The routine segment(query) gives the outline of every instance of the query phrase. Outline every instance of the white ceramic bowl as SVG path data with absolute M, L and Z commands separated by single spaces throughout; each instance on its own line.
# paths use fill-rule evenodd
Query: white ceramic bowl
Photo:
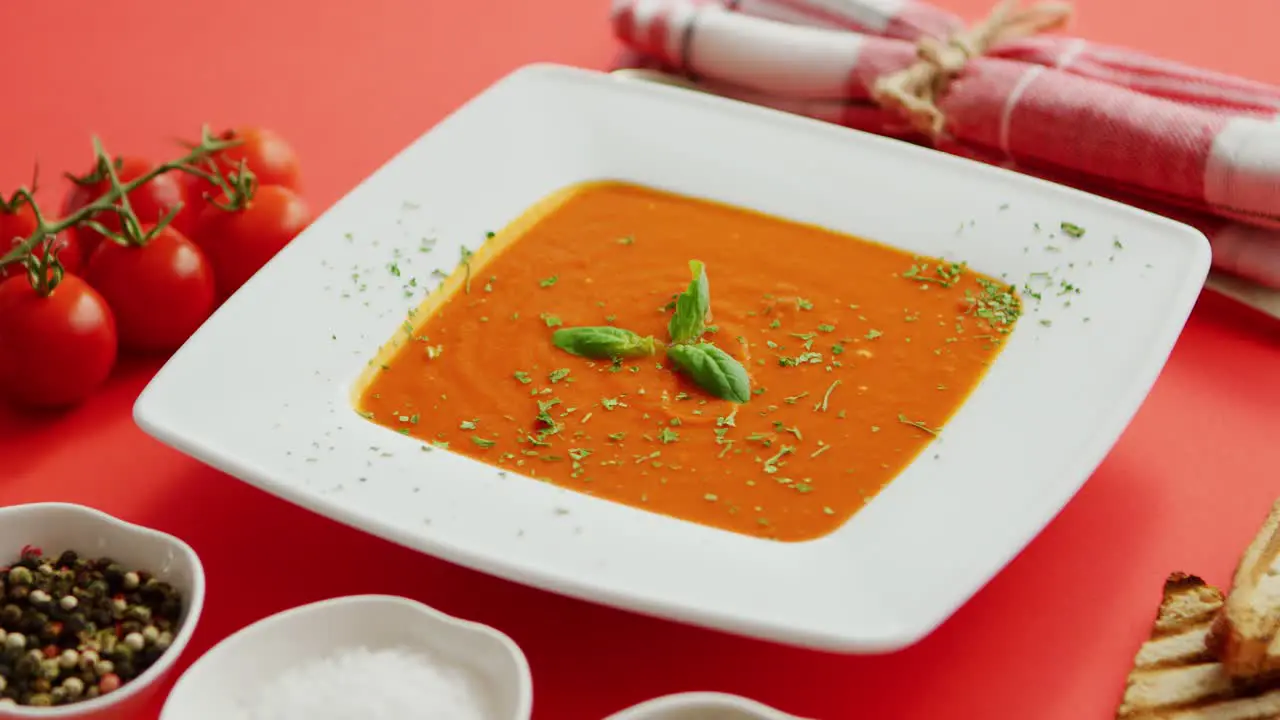
M 0 706 L 0 718 L 72 718 L 139 717 L 139 708 L 155 688 L 157 681 L 167 674 L 190 640 L 202 611 L 205 594 L 204 570 L 196 553 L 188 544 L 171 535 L 120 520 L 93 508 L 65 503 L 39 503 L 0 508 L 0 567 L 16 559 L 24 545 L 33 545 L 53 557 L 68 549 L 88 557 L 110 557 L 128 568 L 149 571 L 181 592 L 184 599 L 183 615 L 171 647 L 147 671 L 118 690 L 95 699 L 68 705 L 46 708 Z
M 404 647 L 429 651 L 442 660 L 469 669 L 484 687 L 495 720 L 528 720 L 532 709 L 532 681 L 529 666 L 520 648 L 507 636 L 491 627 L 455 618 L 416 601 L 394 596 L 366 595 L 335 598 L 287 610 L 254 623 L 222 641 L 193 664 L 173 688 L 159 720 L 223 720 L 236 715 L 240 698 L 256 693 L 284 671 L 304 660 L 319 659 L 343 648 L 366 647 L 373 649 Z
M 690 692 L 661 697 L 636 705 L 610 716 L 605 720 L 804 720 L 796 716 L 787 714 L 758 702 L 735 695 L 711 692 Z

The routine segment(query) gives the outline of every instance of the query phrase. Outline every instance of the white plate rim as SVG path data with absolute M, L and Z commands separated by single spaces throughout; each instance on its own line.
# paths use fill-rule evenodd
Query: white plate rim
M 186 391 L 170 380 L 180 367 L 198 361 L 197 352 L 206 352 L 217 316 L 155 376 L 135 405 L 135 419 L 141 428 L 166 444 L 289 501 L 400 544 L 510 580 L 635 611 L 798 645 L 848 652 L 890 651 L 911 644 L 932 631 L 1017 554 L 1064 506 L 1102 460 L 1149 392 L 1195 302 L 1209 264 L 1208 242 L 1201 234 L 1183 225 L 1127 206 L 1012 172 L 791 115 L 728 100 L 561 66 L 535 64 L 513 72 L 441 124 L 451 122 L 483 99 L 540 84 L 544 90 L 562 84 L 614 92 L 622 86 L 632 96 L 769 125 L 801 135 L 839 134 L 840 141 L 964 173 L 976 178 L 999 178 L 1001 182 L 1052 192 L 1059 197 L 1124 216 L 1185 243 L 1185 263 L 1179 268 L 1178 289 L 1166 298 L 1170 309 L 1160 320 L 1159 330 L 1124 394 L 1111 399 L 1116 410 L 1090 436 L 1069 470 L 1061 471 L 1076 478 L 1028 513 L 1022 524 L 1028 529 L 1017 542 L 1009 542 L 1002 553 L 986 557 L 967 583 L 928 614 L 894 626 L 819 629 L 799 626 L 783 617 L 746 616 L 733 608 L 705 606 L 689 598 L 681 603 L 609 587 L 580 576 L 574 577 L 454 543 L 446 538 L 385 523 L 299 487 L 272 480 L 273 471 L 183 427 L 182 411 L 172 403 Z M 293 246 L 246 287 L 244 295 L 262 297 L 266 283 L 285 259 L 297 252 Z M 237 296 L 229 305 L 249 302 Z M 403 152 L 382 170 L 403 158 Z

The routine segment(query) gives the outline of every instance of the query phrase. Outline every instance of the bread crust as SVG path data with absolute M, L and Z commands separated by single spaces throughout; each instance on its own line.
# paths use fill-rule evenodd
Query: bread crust
M 1233 678 L 1241 680 L 1259 680 L 1280 671 L 1280 639 L 1276 636 L 1280 625 L 1280 499 L 1273 506 L 1262 527 L 1242 556 L 1233 578 L 1233 583 L 1222 615 L 1214 630 L 1213 644 L 1219 649 L 1222 660 Z
M 1243 682 L 1232 676 L 1215 652 L 1215 631 L 1226 603 L 1223 593 L 1196 576 L 1183 573 L 1173 573 L 1165 581 L 1161 603 L 1149 638 L 1138 651 L 1116 716 L 1117 720 L 1280 720 L 1280 683 Z

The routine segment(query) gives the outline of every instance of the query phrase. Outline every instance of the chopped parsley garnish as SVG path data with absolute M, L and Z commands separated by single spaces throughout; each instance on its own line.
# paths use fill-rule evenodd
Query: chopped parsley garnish
M 775 428 L 781 432 L 787 432 L 794 435 L 799 440 L 803 440 L 803 435 L 798 427 L 785 427 L 781 421 L 774 421 Z
M 537 401 L 538 408 L 537 421 L 543 424 L 545 428 L 539 431 L 540 439 L 550 435 L 558 433 L 561 427 L 550 414 L 551 408 L 562 403 L 557 397 L 550 400 L 544 401 Z
M 819 364 L 823 361 L 821 353 L 815 352 L 805 352 L 793 358 L 782 356 L 778 356 L 779 365 L 783 367 L 792 367 L 807 364 Z
M 558 316 L 548 313 L 541 313 L 540 317 L 548 328 L 558 327 L 563 325 L 563 321 Z
M 664 427 L 659 431 L 658 436 L 659 441 L 663 444 L 667 444 L 679 441 L 679 433 L 668 428 Z
M 821 401 L 814 406 L 814 412 L 822 411 L 825 412 L 828 408 L 828 403 L 832 393 L 841 384 L 841 380 L 836 379 L 827 389 Z
M 471 436 L 471 441 L 478 446 L 485 449 L 492 448 L 497 442 L 477 436 Z
M 470 294 L 471 290 L 471 268 L 470 259 L 473 253 L 464 246 L 460 248 L 461 255 L 460 264 L 464 266 L 465 271 L 464 290 L 466 294 Z
M 939 262 L 933 269 L 933 274 L 929 275 L 931 267 L 928 263 L 920 264 L 914 264 L 901 274 L 903 278 L 923 283 L 934 283 L 944 288 L 948 288 L 952 286 L 959 280 L 966 266 L 964 263 L 946 262 Z
M 938 430 L 930 427 L 919 421 L 913 421 L 909 419 L 903 414 L 899 414 L 897 418 L 900 423 L 914 427 L 934 436 L 939 434 Z
M 548 376 L 549 381 L 554 384 L 559 382 L 569 376 L 571 371 L 566 368 L 562 368 L 550 372 Z
M 764 473 L 773 474 L 777 472 L 779 468 L 779 462 L 787 455 L 793 453 L 795 449 L 793 446 L 783 445 L 780 449 L 777 454 L 764 461 L 763 465 Z
M 522 371 L 515 371 L 513 374 L 514 378 L 518 380 L 521 384 L 528 384 L 532 382 L 532 378 L 526 373 Z
M 865 334 L 865 339 L 869 340 L 873 340 L 882 336 L 883 333 L 875 329 L 871 329 Z
M 814 341 L 817 336 L 816 333 L 791 333 L 790 335 L 803 341 L 805 350 L 811 350 Z
M 1021 306 L 1012 286 L 1003 287 L 992 281 L 979 278 L 978 282 L 982 288 L 982 293 L 977 296 L 966 290 L 966 297 L 970 304 L 967 312 L 987 321 L 995 329 L 1001 332 L 1009 332 L 1008 326 L 1014 323 L 1021 313 Z
M 662 451 L 656 450 L 651 453 L 647 455 L 640 456 L 636 456 L 635 463 L 637 464 L 660 457 Z
M 1062 231 L 1069 237 L 1077 239 L 1083 237 L 1086 232 L 1084 228 L 1072 223 L 1063 221 L 1060 225 Z
M 465 430 L 475 430 L 477 427 L 478 420 L 465 420 L 460 423 L 460 429 Z

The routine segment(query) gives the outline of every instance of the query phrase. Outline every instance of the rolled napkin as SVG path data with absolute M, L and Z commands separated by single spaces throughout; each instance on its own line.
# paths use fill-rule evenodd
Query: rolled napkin
M 614 0 L 612 18 L 615 33 L 635 54 L 633 63 L 683 75 L 707 91 L 872 132 L 930 143 L 938 148 L 1109 195 L 1196 225 L 1214 241 L 1215 266 L 1280 289 L 1280 104 L 1280 88 L 1067 37 L 1037 34 L 1064 24 L 1069 8 L 1049 3 L 1020 11 L 1011 0 L 1001 3 L 988 19 L 967 29 L 951 14 L 916 0 Z
M 1270 117 L 1280 113 L 1280 87 L 1146 55 L 1129 49 L 1099 44 L 1080 38 L 1051 35 L 1013 38 L 987 51 L 989 56 L 1037 64 L 1129 88 L 1136 91 L 1185 103 Z M 850 31 L 917 42 L 925 38 L 947 38 L 965 30 L 963 19 L 939 7 L 911 0 L 741 0 L 720 4 L 743 14 L 796 25 Z M 1056 13 L 1064 6 L 1051 4 L 1040 8 Z

